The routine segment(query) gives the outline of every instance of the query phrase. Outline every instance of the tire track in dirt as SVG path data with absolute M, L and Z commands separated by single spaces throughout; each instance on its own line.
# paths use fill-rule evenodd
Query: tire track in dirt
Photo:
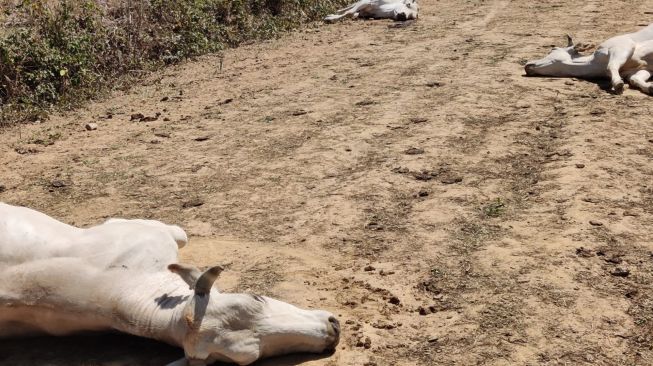
M 539 357 L 547 358 L 552 357 L 546 352 L 551 352 L 544 344 L 538 344 L 537 337 L 532 337 L 538 329 L 529 329 L 528 323 L 515 325 L 514 321 L 523 322 L 524 318 L 535 317 L 539 319 L 545 319 L 547 315 L 533 313 L 529 307 L 542 307 L 542 303 L 548 304 L 554 307 L 566 308 L 573 304 L 575 296 L 563 287 L 545 281 L 528 285 L 530 269 L 525 271 L 521 270 L 529 266 L 547 272 L 559 265 L 555 263 L 549 263 L 546 269 L 547 264 L 537 264 L 527 260 L 519 270 L 510 275 L 510 270 L 520 266 L 515 264 L 514 259 L 518 261 L 524 258 L 513 258 L 510 269 L 502 268 L 501 272 L 516 280 L 518 284 L 515 288 L 509 285 L 510 281 L 505 278 L 492 284 L 487 282 L 470 291 L 475 294 L 481 288 L 500 288 L 507 289 L 503 295 L 498 297 L 499 301 L 494 303 L 488 298 L 482 299 L 485 304 L 479 312 L 481 316 L 479 322 L 481 332 L 476 331 L 472 346 L 464 351 L 483 355 L 483 359 L 487 362 L 488 352 L 495 352 L 494 357 L 500 359 L 505 358 L 513 360 L 527 360 Z M 559 184 L 555 180 L 548 184 L 552 177 L 548 177 L 542 181 L 539 177 L 546 171 L 551 170 L 551 162 L 568 160 L 574 154 L 561 146 L 570 137 L 565 128 L 567 123 L 562 113 L 558 114 L 563 108 L 564 103 L 558 98 L 554 98 L 553 108 L 554 112 L 549 115 L 542 115 L 542 120 L 531 124 L 530 128 L 543 132 L 535 135 L 526 132 L 513 138 L 508 138 L 507 141 L 520 141 L 523 145 L 532 146 L 528 151 L 508 156 L 504 163 L 512 162 L 513 171 L 501 171 L 504 175 L 525 179 L 521 181 L 518 180 L 508 184 L 513 192 L 519 187 L 523 196 L 535 196 L 528 199 L 537 203 L 542 203 L 542 199 L 538 199 L 538 195 L 545 194 L 549 191 L 559 189 Z M 598 358 L 604 362 L 619 362 L 619 352 L 608 354 L 602 352 L 603 348 L 601 337 L 595 337 L 589 333 L 583 334 L 582 342 L 590 341 L 590 345 L 578 343 L 577 331 L 573 331 L 575 339 L 564 337 L 565 344 L 556 344 L 554 348 L 559 347 L 568 351 L 563 352 L 562 357 L 569 360 L 590 362 Z M 480 273 L 466 272 L 473 266 L 467 258 L 452 266 L 443 266 L 445 270 L 437 269 L 431 279 L 429 285 L 434 281 L 447 282 L 438 277 L 445 277 L 453 273 L 452 279 L 460 288 L 459 280 L 466 277 L 473 278 L 483 277 Z M 512 204 L 518 206 L 518 210 L 541 225 L 563 228 L 555 217 L 549 214 L 532 215 L 532 210 L 528 210 L 533 204 L 521 205 L 513 199 L 507 202 L 508 207 Z M 458 350 L 460 353 L 460 345 L 465 343 L 465 339 L 458 338 L 451 341 L 452 347 L 448 349 L 440 349 L 442 353 L 449 355 Z M 527 257 L 535 257 L 545 263 L 551 261 L 546 259 L 551 253 L 527 252 L 520 255 Z M 569 329 L 554 330 L 550 328 L 547 335 L 547 342 L 551 342 L 549 337 L 559 337 L 559 334 L 569 334 Z M 533 237 L 532 227 L 527 235 L 535 241 L 546 241 L 548 236 L 554 233 Z M 503 257 L 500 249 L 494 244 L 493 252 L 487 256 L 495 259 Z M 484 230 L 476 227 L 465 232 L 485 234 L 492 231 L 489 227 Z M 524 301 L 518 297 L 516 300 L 514 294 L 536 294 L 533 298 Z M 510 220 L 510 227 L 526 224 L 512 221 L 519 220 L 519 216 Z M 488 330 L 499 333 L 500 337 L 486 335 Z M 472 125 L 477 129 L 488 132 L 477 123 Z M 502 347 L 496 346 L 506 341 L 507 347 L 501 352 Z M 584 294 L 586 301 L 591 302 L 592 295 Z M 479 338 L 484 339 L 487 350 L 483 350 L 483 342 L 479 342 Z M 491 171 L 480 175 L 486 177 L 492 177 Z M 559 206 L 553 208 L 554 212 L 565 209 Z M 530 347 L 526 344 L 535 341 L 536 347 Z M 443 357 L 438 353 L 435 358 L 442 361 Z M 519 240 L 519 235 L 514 234 L 509 235 Z M 565 312 L 553 311 L 558 313 L 557 319 Z M 547 119 L 558 120 L 554 123 L 550 123 Z M 611 306 L 604 303 L 596 307 L 601 309 L 603 305 Z M 465 274 L 461 275 L 460 267 L 464 269 Z M 597 304 L 606 299 L 596 299 Z M 529 187 L 534 187 L 531 191 L 524 190 Z M 440 293 L 441 289 L 436 287 L 436 292 Z M 554 354 L 560 354 L 560 351 L 553 351 Z M 436 361 L 430 359 L 426 364 Z M 488 327 L 483 325 L 488 323 L 492 325 Z M 425 344 L 425 348 L 434 346 Z M 587 350 L 588 354 L 583 354 L 583 350 Z M 450 264 L 450 259 L 443 263 Z M 510 128 L 514 131 L 520 128 Z M 574 323 L 570 318 L 569 323 Z M 465 220 L 466 225 L 470 224 Z M 607 313 L 604 307 L 602 310 Z
M 479 350 L 480 346 L 473 348 L 461 349 L 460 345 L 464 343 L 465 337 L 469 337 L 471 333 L 469 327 L 461 330 L 462 337 L 455 340 L 455 337 L 440 339 L 434 342 L 433 338 L 429 338 L 429 343 L 424 339 L 418 340 L 408 347 L 409 353 L 402 353 L 402 357 L 418 354 L 422 356 L 432 354 L 432 352 L 425 348 L 435 349 L 434 359 L 427 357 L 424 362 L 429 365 L 436 359 L 446 364 L 446 360 L 457 360 L 453 363 L 462 361 L 456 357 L 463 357 L 466 363 L 470 361 L 470 357 L 469 352 L 471 351 L 475 354 L 484 354 L 484 358 L 488 356 Z M 453 226 L 459 226 L 462 233 L 462 235 L 455 233 L 450 235 L 454 237 L 459 235 L 463 237 L 458 239 L 456 244 L 465 243 L 471 240 L 475 241 L 474 245 L 482 245 L 485 240 L 492 239 L 495 231 L 501 231 L 494 226 L 483 226 L 463 220 L 462 224 L 458 224 Z M 520 304 L 508 303 L 504 301 L 491 304 L 486 307 L 486 311 L 480 309 L 482 319 L 478 323 L 485 324 L 485 320 L 491 318 L 495 315 L 502 315 L 505 317 L 509 317 L 506 313 L 513 309 L 517 309 Z M 440 297 L 435 299 L 441 304 L 426 306 L 435 310 L 445 312 L 451 310 L 454 314 L 457 312 L 456 316 L 460 316 L 466 320 L 462 321 L 469 325 L 469 314 L 465 314 L 464 312 L 460 312 L 460 308 L 452 309 L 450 304 L 447 304 L 447 298 L 441 296 L 441 290 L 436 288 L 436 296 Z M 473 251 L 479 248 L 475 248 L 470 252 L 462 252 L 454 247 L 449 248 L 449 250 L 456 254 L 454 257 L 463 255 L 464 259 L 452 267 L 459 268 L 469 267 L 469 263 L 476 260 L 473 257 Z M 444 273 L 444 276 L 451 275 L 453 283 L 461 281 L 466 282 L 466 278 L 482 277 L 483 275 L 476 275 L 465 272 L 466 273 L 443 271 L 432 268 L 432 273 L 435 271 L 440 274 Z M 443 249 L 440 244 L 435 247 L 428 247 L 422 251 L 428 253 L 425 257 L 430 257 L 430 252 L 442 252 Z M 481 331 L 497 331 L 496 327 L 500 325 L 507 326 L 504 324 L 497 323 Z M 492 286 L 486 282 L 481 285 L 477 285 L 472 291 L 477 291 L 485 285 L 491 288 L 497 287 L 496 285 Z M 511 353 L 507 351 L 503 351 L 494 356 L 501 358 Z M 455 286 L 451 286 L 448 296 L 454 297 Z M 415 346 L 420 347 L 425 346 L 415 354 Z M 403 259 L 395 257 L 394 260 L 401 263 Z M 451 253 L 445 262 L 451 262 Z M 450 331 L 456 328 L 455 325 L 448 328 Z M 453 350 L 445 348 L 448 346 L 457 348 Z M 455 315 L 448 315 L 446 317 L 450 319 Z M 486 333 L 482 333 L 472 337 L 478 337 Z M 472 299 L 472 303 L 478 301 L 478 299 Z M 472 340 L 468 343 L 475 343 L 477 340 Z M 525 175 L 531 175 L 528 170 Z M 398 255 L 395 250 L 392 255 Z M 509 328 L 515 328 L 510 323 Z M 471 127 L 478 127 L 477 123 Z M 512 314 L 512 318 L 519 314 Z M 443 317 L 447 313 L 441 313 Z M 394 319 L 398 318 L 395 313 Z M 424 298 L 418 295 L 417 298 Z M 515 288 L 510 288 L 510 290 L 515 290 Z M 445 341 L 441 345 L 438 343 Z M 485 340 L 491 343 L 491 340 Z M 422 267 L 429 267 L 427 266 L 419 266 Z M 518 166 L 516 170 L 520 169 Z M 426 324 L 422 324 L 424 327 Z
M 531 282 L 536 278 L 546 280 L 538 300 L 529 304 L 540 313 L 537 318 L 550 318 L 558 320 L 541 331 L 547 339 L 537 345 L 539 356 L 544 362 L 570 362 L 576 364 L 619 364 L 632 362 L 625 342 L 621 341 L 617 334 L 630 326 L 623 313 L 624 303 L 618 296 L 602 296 L 580 286 L 575 277 L 584 270 L 563 257 L 571 257 L 575 247 L 573 241 L 585 241 L 577 236 L 571 237 L 561 234 L 573 227 L 572 232 L 580 226 L 589 225 L 585 220 L 577 220 L 574 210 L 569 208 L 568 202 L 581 199 L 575 196 L 574 184 L 568 179 L 577 175 L 580 170 L 570 159 L 576 160 L 579 152 L 571 142 L 581 137 L 587 139 L 591 138 L 593 127 L 588 131 L 583 125 L 589 122 L 587 117 L 578 117 L 585 114 L 592 116 L 601 111 L 601 105 L 612 111 L 616 109 L 608 106 L 613 97 L 602 92 L 593 92 L 589 95 L 561 92 L 559 86 L 555 92 L 547 94 L 551 96 L 555 93 L 557 102 L 554 107 L 562 124 L 554 130 L 556 140 L 563 143 L 558 154 L 559 163 L 548 164 L 547 170 L 554 182 L 553 188 L 543 195 L 543 202 L 557 202 L 545 213 L 542 203 L 531 207 L 527 214 L 531 220 L 542 225 L 541 234 L 533 236 L 533 229 L 526 229 L 531 242 L 541 241 L 544 247 L 530 254 L 541 262 L 529 277 Z M 519 232 L 525 230 L 524 223 L 511 225 Z M 602 275 L 600 283 L 610 282 L 610 277 Z M 603 313 L 603 319 L 598 322 L 594 316 Z M 619 165 L 618 161 L 606 165 Z M 539 293 L 532 290 L 526 293 Z
M 527 132 L 535 127 L 529 119 L 521 120 L 524 109 L 511 106 L 507 108 L 493 100 L 491 92 L 473 101 L 479 110 L 456 118 L 463 121 L 463 128 L 458 137 L 450 140 L 450 145 L 458 144 L 465 148 L 467 166 L 457 167 L 465 177 L 472 177 L 471 187 L 476 193 L 458 198 L 464 209 L 461 219 L 454 220 L 448 231 L 450 246 L 429 247 L 429 252 L 440 252 L 441 257 L 431 263 L 431 273 L 420 287 L 434 295 L 435 310 L 456 310 L 459 318 L 447 327 L 447 333 L 434 342 L 422 341 L 419 353 L 426 356 L 422 363 L 454 364 L 483 362 L 492 363 L 504 359 L 516 361 L 533 357 L 522 350 L 529 337 L 523 320 L 528 310 L 521 296 L 517 295 L 527 289 L 522 278 L 524 265 L 517 258 L 508 269 L 501 261 L 511 249 L 510 227 L 496 220 L 494 216 L 508 216 L 510 221 L 517 219 L 538 193 L 531 187 L 539 181 L 546 154 L 554 155 L 556 145 L 552 137 Z M 479 59 L 478 54 L 496 56 L 497 50 L 490 41 L 483 39 L 483 33 L 474 28 L 474 35 L 479 39 L 469 38 L 462 62 Z M 478 255 L 488 253 L 488 246 L 494 246 L 495 251 L 490 256 L 500 262 L 487 265 Z M 491 108 L 495 117 L 489 117 L 484 113 Z M 488 294 L 479 294 L 483 288 L 492 289 Z M 496 241 L 500 247 L 506 247 L 503 253 L 497 251 Z M 472 68 L 471 61 L 469 67 L 461 66 L 460 71 Z M 472 36 L 461 32 L 461 38 Z M 497 205 L 494 199 L 498 197 L 502 199 Z M 474 86 L 462 86 L 463 91 Z M 473 178 L 484 177 L 481 181 Z

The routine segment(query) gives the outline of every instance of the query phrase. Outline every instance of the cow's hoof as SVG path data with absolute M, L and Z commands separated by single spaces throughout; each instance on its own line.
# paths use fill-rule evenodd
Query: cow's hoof
M 613 86 L 614 92 L 616 94 L 623 94 L 624 88 L 624 84 L 623 82 L 619 82 Z
M 652 95 L 653 95 L 653 86 L 648 86 L 645 91 L 647 94 Z

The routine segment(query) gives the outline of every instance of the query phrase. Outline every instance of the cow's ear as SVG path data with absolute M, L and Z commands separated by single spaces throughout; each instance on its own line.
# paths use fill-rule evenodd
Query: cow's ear
M 202 272 L 194 266 L 176 263 L 177 264 L 170 264 L 167 269 L 178 275 L 188 284 L 190 289 L 195 289 L 197 281 L 202 276 Z
M 198 279 L 194 287 L 196 295 L 203 296 L 210 293 L 211 288 L 221 273 L 225 269 L 220 266 L 214 266 L 205 271 Z

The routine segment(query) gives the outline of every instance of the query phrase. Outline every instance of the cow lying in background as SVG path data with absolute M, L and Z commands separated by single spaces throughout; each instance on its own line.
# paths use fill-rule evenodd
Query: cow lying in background
M 621 35 L 611 38 L 600 44 L 592 55 L 584 56 L 580 54 L 584 47 L 575 45 L 569 35 L 567 48 L 554 48 L 549 55 L 539 60 L 528 62 L 525 66 L 526 74 L 530 76 L 544 76 L 590 78 L 601 78 L 610 77 L 613 91 L 619 94 L 623 92 L 624 82 L 622 77 L 626 79 L 632 86 L 648 94 L 653 94 L 653 86 L 648 80 L 652 77 L 653 67 L 653 23 L 637 32 Z
M 358 18 L 392 19 L 398 21 L 404 21 L 418 18 L 418 14 L 419 8 L 417 0 L 361 0 L 345 8 L 338 10 L 335 14 L 329 15 L 323 19 L 328 22 L 332 22 L 341 19 L 345 17 Z
M 170 365 L 206 365 L 217 361 L 234 362 L 241 365 L 249 364 L 260 358 L 296 352 L 321 352 L 334 349 L 339 340 L 340 330 L 339 322 L 330 312 L 316 310 L 304 310 L 274 299 L 247 294 L 221 293 L 212 286 L 223 268 L 216 266 L 203 272 L 193 266 L 178 264 L 178 249 L 187 243 L 187 236 L 181 228 L 156 221 L 112 219 L 100 225 L 85 229 L 69 226 L 34 210 L 0 203 L 0 338 L 41 334 L 64 335 L 76 332 L 114 330 L 159 340 L 184 348 L 186 357 Z

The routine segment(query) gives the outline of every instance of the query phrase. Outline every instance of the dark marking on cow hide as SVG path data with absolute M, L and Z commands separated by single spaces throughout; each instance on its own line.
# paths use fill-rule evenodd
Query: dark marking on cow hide
M 167 294 L 158 297 L 154 300 L 160 308 L 165 309 L 171 309 L 176 307 L 181 304 L 185 303 L 189 297 L 188 295 L 184 296 L 170 296 Z

